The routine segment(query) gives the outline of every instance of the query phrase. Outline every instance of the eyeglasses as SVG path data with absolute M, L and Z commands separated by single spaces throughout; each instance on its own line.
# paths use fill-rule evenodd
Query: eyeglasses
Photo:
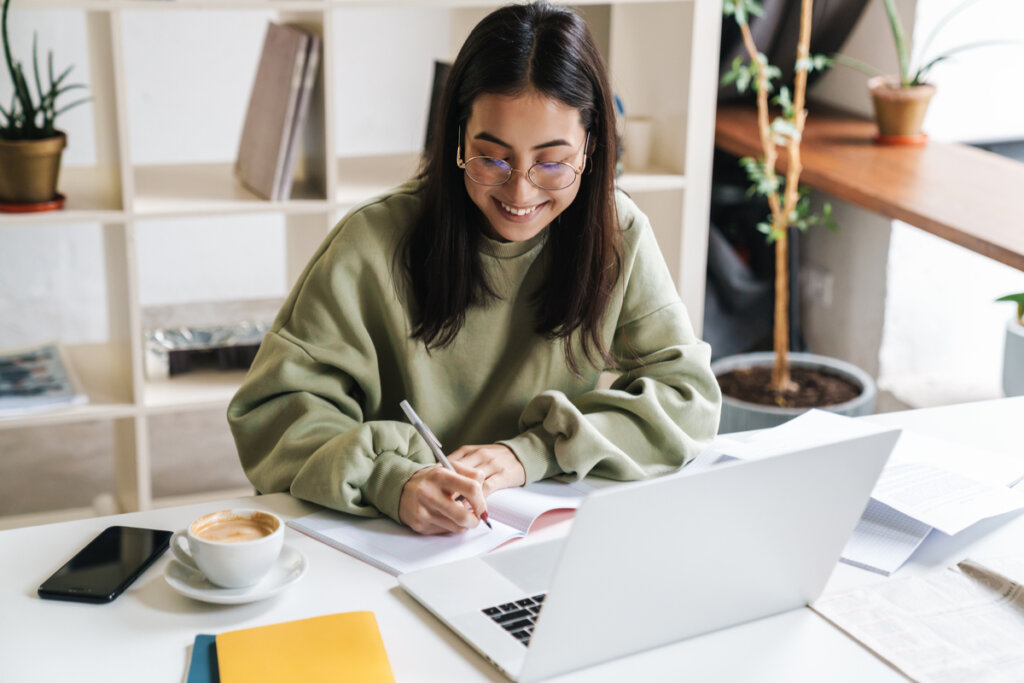
M 587 158 L 585 151 L 589 146 L 589 130 L 585 138 L 583 165 L 578 169 L 566 162 L 538 162 L 525 171 L 526 178 L 538 188 L 551 191 L 564 189 L 572 185 L 578 176 L 585 169 Z M 457 148 L 457 165 L 464 170 L 469 178 L 478 184 L 486 186 L 500 186 L 507 182 L 514 172 L 524 173 L 524 171 L 512 168 L 506 161 L 486 156 L 476 156 L 462 162 L 461 138 L 461 126 L 459 132 L 459 144 Z

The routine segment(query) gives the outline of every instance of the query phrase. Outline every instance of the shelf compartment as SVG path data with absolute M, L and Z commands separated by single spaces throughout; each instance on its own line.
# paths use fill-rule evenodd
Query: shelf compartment
M 166 217 L 188 215 L 200 215 L 268 212 L 311 213 L 328 211 L 327 201 L 310 185 L 297 182 L 293 188 L 292 199 L 285 201 L 268 201 L 247 190 L 233 175 L 233 163 L 226 162 L 185 164 L 136 166 L 134 170 L 136 197 L 132 209 L 138 215 L 148 217 Z
M 64 166 L 61 171 L 57 190 L 67 198 L 63 209 L 43 212 L 0 214 L 0 226 L 48 223 L 123 222 L 125 218 L 118 192 L 104 186 L 100 180 L 101 174 L 96 167 L 70 167 Z
M 110 420 L 131 417 L 138 411 L 128 398 L 130 394 L 128 371 L 123 362 L 127 349 L 121 345 L 112 343 L 65 345 L 64 349 L 71 372 L 78 377 L 82 391 L 89 397 L 89 403 L 0 418 L 0 429 L 63 424 L 95 420 Z
M 421 157 L 418 152 L 392 154 L 354 157 L 343 157 L 338 160 L 338 187 L 334 198 L 340 210 L 345 211 L 366 200 L 384 193 L 410 179 L 417 171 Z
M 195 371 L 164 380 L 147 380 L 144 384 L 143 395 L 144 409 L 147 414 L 155 414 L 185 410 L 216 409 L 221 408 L 226 409 L 228 403 L 240 386 L 246 374 L 245 370 L 229 371 L 212 371 Z
M 111 420 L 125 418 L 134 416 L 137 408 L 132 404 L 108 402 L 90 395 L 90 403 L 86 404 L 8 417 L 0 417 L 0 430 L 49 425 L 67 424 L 97 420 Z
M 617 187 L 630 194 L 654 192 L 685 190 L 686 182 L 685 176 L 665 170 L 653 168 L 648 170 L 636 172 L 627 172 L 617 179 L 616 183 Z

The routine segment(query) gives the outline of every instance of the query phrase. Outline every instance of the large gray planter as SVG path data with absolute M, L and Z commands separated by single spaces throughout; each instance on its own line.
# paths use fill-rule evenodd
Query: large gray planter
M 1002 385 L 1005 396 L 1019 396 L 1024 395 L 1024 325 L 1019 324 L 1015 316 L 1007 321 L 1004 354 Z
M 808 353 L 789 353 L 790 366 L 810 369 L 820 369 L 848 379 L 862 388 L 861 394 L 853 400 L 840 404 L 821 408 L 850 417 L 872 414 L 877 394 L 877 386 L 872 377 L 859 368 L 849 363 L 825 356 Z M 722 414 L 719 433 L 726 433 L 771 427 L 779 425 L 805 412 L 809 408 L 787 408 L 757 404 L 723 396 Z M 725 357 L 713 362 L 712 369 L 716 376 L 744 367 L 771 366 L 774 362 L 774 352 L 755 352 Z

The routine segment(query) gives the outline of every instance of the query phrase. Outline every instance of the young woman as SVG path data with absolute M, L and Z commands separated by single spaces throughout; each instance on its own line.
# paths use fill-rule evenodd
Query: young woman
M 261 492 L 288 491 L 301 498 L 364 517 L 384 514 L 422 533 L 457 532 L 477 525 L 490 492 L 564 473 L 634 480 L 668 472 L 688 462 L 716 433 L 721 398 L 709 365 L 710 347 L 696 339 L 644 214 L 614 186 L 615 144 L 611 93 L 602 61 L 584 22 L 570 10 L 535 4 L 506 7 L 491 13 L 472 31 L 452 67 L 422 172 L 416 179 L 351 211 L 332 232 L 305 269 L 265 339 L 246 380 L 229 407 L 228 417 L 247 476 Z M 441 469 L 398 405 L 406 398 L 444 445 L 456 472 Z M 620 374 L 609 390 L 595 388 L 606 368 Z

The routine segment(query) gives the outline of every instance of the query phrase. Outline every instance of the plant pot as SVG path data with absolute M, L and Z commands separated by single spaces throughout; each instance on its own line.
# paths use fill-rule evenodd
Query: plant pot
M 1020 324 L 1014 316 L 1007 321 L 1004 351 L 1002 383 L 1003 391 L 1006 396 L 1024 396 L 1024 325 Z
M 891 76 L 876 76 L 868 80 L 868 88 L 873 101 L 876 121 L 879 131 L 877 141 L 884 144 L 923 144 L 927 139 L 920 129 L 929 103 L 936 90 L 934 85 L 926 84 L 916 86 L 902 87 L 898 78 Z
M 818 407 L 841 415 L 853 417 L 872 414 L 877 394 L 877 387 L 873 378 L 858 367 L 840 360 L 812 353 L 789 353 L 790 368 L 801 367 L 812 370 L 817 370 L 842 377 L 862 389 L 856 398 L 840 404 Z M 772 427 L 784 423 L 811 409 L 807 407 L 782 407 L 758 404 L 723 395 L 723 403 L 719 434 Z M 755 352 L 725 357 L 713 362 L 711 366 L 716 377 L 737 369 L 760 366 L 769 367 L 773 365 L 775 356 L 774 352 Z
M 0 141 L 0 202 L 9 203 L 37 203 L 53 201 L 57 196 L 57 184 L 60 168 L 62 152 L 66 145 L 66 135 L 59 131 L 57 136 L 36 140 Z

